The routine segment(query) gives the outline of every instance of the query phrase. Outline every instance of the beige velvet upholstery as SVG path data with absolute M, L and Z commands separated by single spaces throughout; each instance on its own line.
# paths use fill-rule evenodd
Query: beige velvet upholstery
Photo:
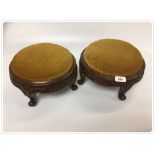
M 73 57 L 72 55 L 67 49 L 55 44 L 45 43 L 42 43 L 38 44 L 32 45 L 21 50 L 15 55 L 12 61 L 11 66 L 12 71 L 19 77 L 26 80 L 35 81 L 45 81 L 52 80 L 64 75 L 66 73 L 70 70 L 73 64 Z
M 88 66 L 92 68 L 94 70 L 98 72 L 106 75 L 117 76 L 126 76 L 131 75 L 136 73 L 142 68 L 143 64 L 143 60 L 142 56 L 139 51 L 139 50 L 129 43 L 124 41 L 113 39 L 103 39 L 95 42 L 94 42 L 87 47 L 84 52 L 84 59 Z

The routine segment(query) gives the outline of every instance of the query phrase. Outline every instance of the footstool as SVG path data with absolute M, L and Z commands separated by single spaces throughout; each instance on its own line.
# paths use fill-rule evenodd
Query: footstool
M 78 84 L 83 84 L 86 76 L 93 81 L 101 85 L 110 86 L 115 86 L 120 87 L 118 94 L 119 99 L 124 100 L 126 99 L 125 93 L 137 82 L 141 80 L 143 76 L 145 67 L 145 63 L 143 58 L 139 51 L 139 50 L 129 43 L 125 41 L 114 39 L 104 39 L 93 42 L 92 44 L 91 44 L 86 48 L 84 50 L 81 55 L 79 64 L 80 68 L 79 68 L 81 80 L 78 80 Z
M 76 90 L 77 86 L 75 85 L 77 74 L 77 67 L 75 59 L 73 55 L 65 48 L 61 46 L 55 44 L 47 43 L 40 43 L 38 44 L 32 45 L 21 50 L 15 55 L 9 66 L 10 78 L 13 84 L 21 90 L 26 96 L 30 98 L 29 105 L 29 106 L 33 106 L 36 105 L 37 101 L 36 93 L 40 92 L 43 93 L 54 92 L 62 89 L 66 87 L 66 86 L 70 86 L 72 90 Z

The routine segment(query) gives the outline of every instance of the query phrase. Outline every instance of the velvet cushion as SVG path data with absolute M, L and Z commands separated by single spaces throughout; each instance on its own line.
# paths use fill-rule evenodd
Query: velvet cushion
M 19 77 L 26 80 L 35 81 L 45 81 L 52 80 L 64 75 L 66 73 L 70 70 L 73 64 L 73 57 L 71 53 L 66 49 L 60 46 L 55 44 L 45 43 L 42 43 L 38 44 L 32 45 L 23 49 L 16 54 L 13 59 L 11 64 L 11 68 L 14 73 L 15 74 Z
M 131 75 L 136 73 L 142 68 L 143 64 L 143 60 L 142 56 L 139 51 L 139 50 L 129 43 L 124 41 L 113 39 L 104 39 L 94 42 L 87 47 L 84 52 L 84 59 L 85 61 L 88 65 L 90 67 L 94 70 L 98 72 L 106 75 L 117 76 L 126 76 Z

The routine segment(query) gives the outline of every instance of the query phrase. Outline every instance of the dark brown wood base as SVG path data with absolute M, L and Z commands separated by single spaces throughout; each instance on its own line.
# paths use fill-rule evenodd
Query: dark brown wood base
M 37 98 L 36 94 L 40 92 L 41 93 L 49 93 L 58 91 L 68 86 L 74 91 L 75 90 L 78 88 L 76 84 L 77 72 L 77 66 L 74 58 L 74 62 L 72 67 L 70 71 L 61 77 L 51 81 L 45 81 L 39 82 L 29 81 L 22 79 L 21 79 L 14 74 L 10 67 L 9 66 L 10 76 L 11 82 L 25 94 L 30 100 L 28 104 L 30 106 L 35 106 L 37 103 Z M 11 64 L 9 65 L 11 66 Z
M 85 81 L 86 77 L 87 77 L 96 83 L 100 85 L 107 86 L 120 87 L 118 94 L 119 99 L 121 100 L 125 100 L 126 98 L 125 93 L 136 83 L 142 79 L 144 73 L 145 67 L 145 63 L 144 61 L 143 66 L 140 71 L 133 75 L 129 76 L 126 77 L 126 82 L 115 82 L 115 78 L 114 76 L 104 75 L 98 72 L 97 72 L 88 66 L 83 57 L 83 51 L 81 55 L 79 63 L 79 68 L 80 76 L 81 78 L 76 82 L 80 85 L 82 85 Z

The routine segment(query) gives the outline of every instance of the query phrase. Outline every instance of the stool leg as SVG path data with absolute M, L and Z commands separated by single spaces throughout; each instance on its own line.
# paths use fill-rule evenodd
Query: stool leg
M 30 98 L 30 100 L 28 104 L 30 106 L 35 106 L 37 102 L 37 99 L 36 94 L 32 93 L 34 94 L 30 94 L 26 95 Z
M 25 95 L 30 99 L 29 103 L 27 104 L 30 106 L 35 106 L 37 102 L 37 100 L 36 93 L 31 93 L 26 90 L 27 89 L 21 88 L 20 88 L 24 94 Z
M 74 71 L 73 79 L 70 86 L 73 91 L 77 90 L 78 88 L 76 84 L 77 72 L 77 65 Z
M 77 84 L 76 86 L 75 81 L 71 86 L 71 88 L 73 91 L 78 89 Z
M 79 85 L 82 85 L 85 81 L 86 76 L 84 72 L 83 68 L 80 64 L 79 66 L 80 78 L 77 82 Z
M 118 95 L 119 99 L 124 100 L 126 99 L 125 93 L 132 87 L 132 84 L 126 84 L 128 85 L 121 86 L 119 90 Z

